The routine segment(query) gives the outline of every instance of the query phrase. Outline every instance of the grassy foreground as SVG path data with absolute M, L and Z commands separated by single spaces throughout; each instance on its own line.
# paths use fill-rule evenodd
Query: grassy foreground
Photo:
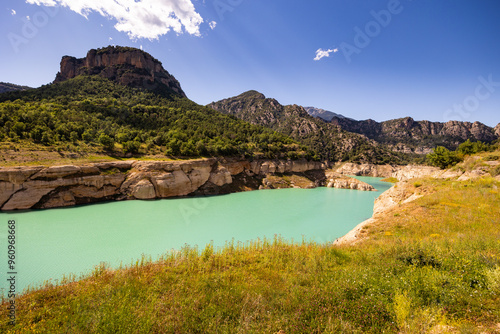
M 8 326 L 6 299 L 1 302 L 0 333 L 279 333 L 417 333 L 498 333 L 500 329 L 500 207 L 499 182 L 491 178 L 465 182 L 430 180 L 419 180 L 419 191 L 429 195 L 387 213 L 378 225 L 369 227 L 365 234 L 367 238 L 354 246 L 335 247 L 308 243 L 290 244 L 278 239 L 242 245 L 228 245 L 224 250 L 215 250 L 209 246 L 199 252 L 195 249 L 186 248 L 155 263 L 145 261 L 127 269 L 114 271 L 100 267 L 87 279 L 60 286 L 50 286 L 28 293 L 17 300 L 17 326 Z

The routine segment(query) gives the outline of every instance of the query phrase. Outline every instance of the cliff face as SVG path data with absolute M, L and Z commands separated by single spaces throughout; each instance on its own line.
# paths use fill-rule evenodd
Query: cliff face
M 78 59 L 74 57 L 64 56 L 61 61 L 60 67 L 60 71 L 57 75 L 54 83 L 64 81 L 75 77 L 79 75 L 98 75 L 128 86 L 136 88 L 144 88 L 154 90 L 163 87 L 177 95 L 182 97 L 186 97 L 178 81 L 170 74 L 165 70 L 160 62 L 147 53 L 141 50 L 133 48 L 115 47 L 109 47 L 101 49 L 93 49 L 88 52 L 86 57 Z
M 337 173 L 343 175 L 365 176 L 376 177 L 385 177 L 383 178 L 391 177 L 394 172 L 398 169 L 398 167 L 389 165 L 360 164 L 348 163 L 343 164 L 339 164 L 333 167 L 333 170 Z
M 489 167 L 483 167 L 470 171 L 464 171 L 460 169 L 452 170 L 442 170 L 436 167 L 416 165 L 398 166 L 384 165 L 362 164 L 345 163 L 334 166 L 332 170 L 339 175 L 351 175 L 360 176 L 383 177 L 387 178 L 392 177 L 400 181 L 406 181 L 411 179 L 427 177 L 446 179 L 449 178 L 457 178 L 458 181 L 462 181 L 483 176 L 489 172 Z M 490 162 L 495 168 L 497 165 Z
M 324 180 L 324 167 L 321 163 L 304 161 L 272 161 L 268 160 L 248 161 L 232 161 L 212 159 L 174 162 L 156 161 L 129 161 L 98 163 L 79 166 L 72 165 L 47 167 L 24 167 L 0 168 L 0 207 L 2 211 L 60 207 L 111 200 L 142 199 L 150 199 L 176 197 L 191 195 L 210 195 L 257 189 L 263 185 L 262 180 L 268 175 L 279 173 L 292 175 L 299 174 L 318 186 Z
M 382 122 L 377 122 L 373 120 L 358 121 L 346 118 L 333 117 L 331 123 L 339 126 L 344 130 L 364 135 L 369 138 L 386 145 L 391 149 L 398 152 L 424 154 L 430 153 L 435 146 L 440 145 L 446 146 L 450 149 L 456 149 L 460 144 L 468 139 L 475 141 L 492 142 L 500 137 L 500 127 L 498 126 L 494 129 L 479 122 L 469 123 L 471 122 L 450 121 L 445 123 L 425 121 L 415 121 L 410 117 Z

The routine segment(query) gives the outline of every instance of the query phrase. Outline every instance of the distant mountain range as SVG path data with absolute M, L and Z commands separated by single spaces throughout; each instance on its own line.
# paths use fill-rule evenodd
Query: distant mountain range
M 347 118 L 351 120 L 354 120 L 352 119 L 344 116 L 333 112 L 318 108 L 312 107 L 304 107 L 304 108 L 308 113 L 311 116 L 320 118 L 329 122 L 330 121 L 335 117 L 340 118 Z
M 410 117 L 397 119 L 381 122 L 377 122 L 372 120 L 358 121 L 345 118 L 335 117 L 331 119 L 330 123 L 337 125 L 347 131 L 361 134 L 380 143 L 385 145 L 392 150 L 399 152 L 424 154 L 428 153 L 438 145 L 444 146 L 450 149 L 455 149 L 462 143 L 468 139 L 475 141 L 481 141 L 489 143 L 499 139 L 500 135 L 500 123 L 495 129 L 478 122 L 470 122 L 450 121 L 445 123 L 426 121 L 416 121 Z
M 500 138 L 500 123 L 494 128 L 485 125 L 479 122 L 469 122 L 451 121 L 447 122 L 415 121 L 413 118 L 409 117 L 380 122 L 375 121 L 371 119 L 360 121 L 337 114 L 321 109 L 310 107 L 304 109 L 306 109 L 311 116 L 317 117 L 329 123 L 337 125 L 341 128 L 346 131 L 363 135 L 397 152 L 424 154 L 431 152 L 437 145 L 444 146 L 450 149 L 455 149 L 462 143 L 468 139 L 475 141 L 492 142 Z
M 0 94 L 3 93 L 13 91 L 22 91 L 32 88 L 27 86 L 22 86 L 9 83 L 0 82 Z

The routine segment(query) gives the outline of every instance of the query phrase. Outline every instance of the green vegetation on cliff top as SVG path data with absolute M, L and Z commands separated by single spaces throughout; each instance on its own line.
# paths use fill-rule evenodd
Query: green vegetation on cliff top
M 15 327 L 7 325 L 7 300 L 3 300 L 0 315 L 0 331 L 8 333 L 275 333 L 282 331 L 289 333 L 494 333 L 500 329 L 500 182 L 490 177 L 467 181 L 421 179 L 418 188 L 409 188 L 408 193 L 417 192 L 426 196 L 388 211 L 377 223 L 366 228 L 361 242 L 350 246 L 336 246 L 307 243 L 290 244 L 277 238 L 273 241 L 257 241 L 243 245 L 230 244 L 218 251 L 209 245 L 201 251 L 188 248 L 166 256 L 158 262 L 141 261 L 128 268 L 114 271 L 99 266 L 88 278 L 61 286 L 49 285 L 20 297 L 16 300 L 18 321 Z
M 47 85 L 40 88 L 21 92 L 11 92 L 0 95 L 0 142 L 11 142 L 21 148 L 36 145 L 41 149 L 49 147 L 54 150 L 93 153 L 104 153 L 118 156 L 143 154 L 152 155 L 160 154 L 179 157 L 220 156 L 236 156 L 278 158 L 313 158 L 313 152 L 284 135 L 263 127 L 249 124 L 195 103 L 187 99 L 165 97 L 146 90 L 127 87 L 97 76 L 80 76 L 60 83 Z

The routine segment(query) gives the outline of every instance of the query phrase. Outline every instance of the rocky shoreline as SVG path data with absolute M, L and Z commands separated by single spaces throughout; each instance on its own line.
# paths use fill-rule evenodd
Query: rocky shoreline
M 361 181 L 338 174 L 326 172 L 326 165 L 320 162 L 281 160 L 244 160 L 211 158 L 185 161 L 138 161 L 134 160 L 93 163 L 81 165 L 43 166 L 0 167 L 0 211 L 55 208 L 107 201 L 132 200 L 146 200 L 190 196 L 214 195 L 261 189 L 292 188 L 313 188 L 322 186 L 373 191 L 373 187 Z
M 378 191 L 370 185 L 349 176 L 393 177 L 401 181 L 428 176 L 440 178 L 456 177 L 458 181 L 483 175 L 481 171 L 465 172 L 445 170 L 426 166 L 399 166 L 346 163 L 335 165 L 330 169 L 326 163 L 302 160 L 247 160 L 211 158 L 205 159 L 178 161 L 142 161 L 132 160 L 92 163 L 80 165 L 0 167 L 0 211 L 6 211 L 53 208 L 108 201 L 135 200 L 147 200 L 191 196 L 215 195 L 262 189 L 330 187 L 366 191 Z M 391 188 L 375 201 L 375 213 L 380 208 L 394 190 Z
M 358 225 L 348 233 L 342 237 L 334 241 L 333 245 L 337 246 L 344 245 L 351 245 L 357 243 L 362 237 L 362 232 L 365 227 L 376 223 L 386 213 L 396 207 L 416 200 L 424 196 L 416 191 L 411 181 L 413 179 L 428 177 L 439 179 L 453 179 L 457 181 L 465 181 L 491 175 L 485 170 L 480 168 L 469 171 L 465 171 L 458 169 L 454 169 L 442 170 L 436 167 L 408 165 L 410 166 L 385 166 L 365 165 L 345 164 L 340 166 L 336 169 L 338 173 L 346 173 L 350 175 L 357 175 L 356 173 L 368 176 L 379 176 L 383 173 L 383 176 L 396 178 L 399 182 L 378 197 L 375 201 L 374 205 L 373 216 Z M 495 178 L 500 180 L 500 175 Z M 390 175 L 387 173 L 391 171 Z

